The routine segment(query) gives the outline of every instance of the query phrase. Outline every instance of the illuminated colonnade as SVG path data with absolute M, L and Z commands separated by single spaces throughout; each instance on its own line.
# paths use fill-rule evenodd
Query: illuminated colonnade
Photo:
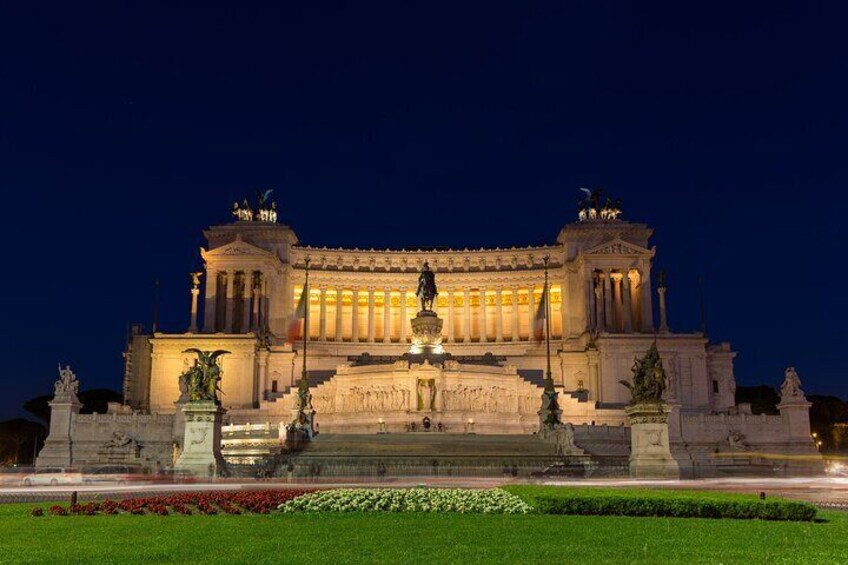
M 381 343 L 408 343 L 411 337 L 410 319 L 419 309 L 418 299 L 409 288 L 366 287 L 318 284 L 310 289 L 309 311 L 310 315 L 309 339 L 321 341 Z M 542 286 L 517 286 L 477 288 L 442 288 L 434 309 L 444 321 L 443 336 L 447 343 L 512 342 L 533 340 L 535 312 L 541 298 Z M 560 285 L 551 285 L 552 337 L 560 338 L 562 333 L 561 313 L 562 295 Z M 302 284 L 293 288 L 292 309 L 296 306 L 303 289 Z

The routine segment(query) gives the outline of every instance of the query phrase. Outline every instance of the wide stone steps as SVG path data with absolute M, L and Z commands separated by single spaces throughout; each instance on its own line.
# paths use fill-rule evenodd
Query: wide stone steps
M 457 434 L 434 432 L 420 432 L 399 434 L 319 434 L 301 453 L 309 456 L 404 457 L 548 457 L 555 454 L 554 445 L 540 440 L 534 436 Z

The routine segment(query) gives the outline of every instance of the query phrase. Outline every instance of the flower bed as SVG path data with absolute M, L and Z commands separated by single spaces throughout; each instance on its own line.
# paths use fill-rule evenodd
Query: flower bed
M 196 514 L 229 514 L 236 515 L 244 513 L 268 514 L 284 503 L 312 491 L 293 489 L 280 490 L 223 492 L 196 492 L 171 495 L 84 503 L 71 506 L 53 505 L 48 510 L 49 514 L 57 516 L 78 515 L 107 515 L 124 514 L 165 516 L 171 514 L 191 515 Z M 32 516 L 41 516 L 45 513 L 39 506 L 32 510 Z
M 518 497 L 498 488 L 488 489 L 460 489 L 418 488 L 412 489 L 364 488 L 362 489 L 339 489 L 313 492 L 290 500 L 279 507 L 284 512 L 443 512 L 505 514 L 522 514 L 530 512 L 532 508 Z

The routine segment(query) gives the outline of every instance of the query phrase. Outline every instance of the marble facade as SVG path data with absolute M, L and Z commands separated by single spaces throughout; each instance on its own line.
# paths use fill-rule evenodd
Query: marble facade
M 204 230 L 208 244 L 201 252 L 203 272 L 189 274 L 186 332 L 145 335 L 136 329 L 128 344 L 124 382 L 126 418 L 156 418 L 157 436 L 146 438 L 158 464 L 172 463 L 184 442 L 178 377 L 194 360 L 189 348 L 229 351 L 219 359 L 223 371 L 221 403 L 225 410 L 224 453 L 228 454 L 227 435 L 256 426 L 277 432 L 292 420 L 302 359 L 302 342 L 287 338 L 309 265 L 308 372 L 316 423 L 321 433 L 358 434 L 405 432 L 425 419 L 449 433 L 535 434 L 546 362 L 545 347 L 534 336 L 536 311 L 543 292 L 545 258 L 548 262 L 550 282 L 552 376 L 564 422 L 575 425 L 578 447 L 626 453 L 630 438 L 626 408 L 630 393 L 619 381 L 632 378 L 632 364 L 655 340 L 668 376 L 668 447 L 685 476 L 704 472 L 687 470 L 715 465 L 709 454 L 731 445 L 734 432 L 777 452 L 814 453 L 804 399 L 793 397 L 782 405 L 780 416 L 753 417 L 735 403 L 734 353 L 728 343 L 710 344 L 704 334 L 675 332 L 667 322 L 669 292 L 651 270 L 656 249 L 650 245 L 651 227 L 615 217 L 585 219 L 566 224 L 551 245 L 503 248 L 440 250 L 386 250 L 315 247 L 300 242 L 293 228 L 270 220 L 240 220 Z M 404 357 L 414 344 L 411 322 L 419 309 L 414 293 L 419 270 L 426 260 L 438 277 L 439 294 L 433 308 L 441 323 L 441 345 L 448 357 L 439 363 Z M 92 418 L 105 422 L 110 415 L 80 417 L 71 404 L 67 418 L 83 425 Z

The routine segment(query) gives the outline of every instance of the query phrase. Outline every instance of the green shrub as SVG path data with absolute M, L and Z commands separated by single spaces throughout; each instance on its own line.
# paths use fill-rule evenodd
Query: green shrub
M 656 517 L 686 517 L 810 521 L 816 516 L 816 507 L 807 503 L 783 500 L 731 500 L 716 498 L 679 496 L 643 497 L 628 495 L 609 495 L 595 496 L 583 494 L 563 494 L 554 496 L 541 494 L 534 497 L 533 503 L 538 512 L 546 514 L 645 516 Z

